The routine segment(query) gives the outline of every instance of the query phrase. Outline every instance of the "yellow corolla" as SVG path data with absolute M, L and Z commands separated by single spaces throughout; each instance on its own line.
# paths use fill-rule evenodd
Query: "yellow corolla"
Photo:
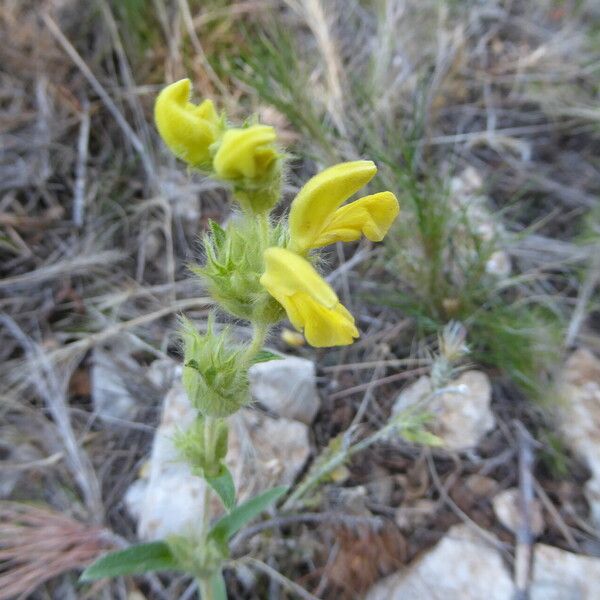
M 344 206 L 341 205 L 373 178 L 377 171 L 375 164 L 371 161 L 362 160 L 338 164 L 323 171 L 308 181 L 292 202 L 289 218 L 290 241 L 289 248 L 298 253 L 304 253 L 313 248 L 318 248 L 339 241 L 355 241 L 363 234 L 372 241 L 381 241 L 386 234 L 399 212 L 399 206 L 396 197 L 390 192 L 383 192 L 361 198 Z
M 194 105 L 189 101 L 191 92 L 191 83 L 189 79 L 183 79 L 168 86 L 161 91 L 155 102 L 154 114 L 157 128 L 163 140 L 175 155 L 192 166 L 199 167 L 207 167 L 210 162 L 210 155 L 209 148 L 218 138 L 220 125 L 220 121 L 212 101 L 206 100 L 199 105 Z
M 296 329 L 303 332 L 309 344 L 316 347 L 338 346 L 351 344 L 359 335 L 352 315 L 340 302 L 335 292 L 316 271 L 308 261 L 296 254 L 283 248 L 271 247 L 264 251 L 265 271 L 260 280 L 261 283 L 267 290 L 285 309 L 290 321 Z
M 278 156 L 274 143 L 276 139 L 276 133 L 273 127 L 265 125 L 254 125 L 246 128 L 234 128 L 227 130 L 223 136 L 218 150 L 214 158 L 213 166 L 216 173 L 222 179 L 234 180 L 242 178 L 251 179 L 260 179 L 267 175 L 272 164 Z

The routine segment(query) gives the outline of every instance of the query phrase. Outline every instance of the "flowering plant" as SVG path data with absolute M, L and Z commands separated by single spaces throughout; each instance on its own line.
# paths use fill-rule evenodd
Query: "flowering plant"
M 230 127 L 224 114 L 219 115 L 210 99 L 196 105 L 190 102 L 191 82 L 185 79 L 167 86 L 158 96 L 155 106 L 155 121 L 161 137 L 170 150 L 192 168 L 227 184 L 240 208 L 224 228 L 213 221 L 203 239 L 206 261 L 192 270 L 202 279 L 220 310 L 251 323 L 254 335 L 249 345 L 235 341 L 227 328 L 217 331 L 215 314 L 211 315 L 206 333 L 200 334 L 189 321 L 183 321 L 181 334 L 184 349 L 183 386 L 198 416 L 192 426 L 175 439 L 182 458 L 190 464 L 193 473 L 205 479 L 204 518 L 199 530 L 150 544 L 142 544 L 102 558 L 83 573 L 85 579 L 158 569 L 179 569 L 196 576 L 203 599 L 227 598 L 221 571 L 228 556 L 228 542 L 232 535 L 273 501 L 285 494 L 286 488 L 272 489 L 238 506 L 232 477 L 224 463 L 228 434 L 226 418 L 251 401 L 247 373 L 261 352 L 270 328 L 285 318 L 316 348 L 351 344 L 360 335 L 354 318 L 318 271 L 320 249 L 333 243 L 355 241 L 363 235 L 373 242 L 382 241 L 400 210 L 392 192 L 380 192 L 345 203 L 372 180 L 378 170 L 373 162 L 364 159 L 331 166 L 309 180 L 294 198 L 287 219 L 275 221 L 270 214 L 280 199 L 285 173 L 285 155 L 277 145 L 275 129 L 253 122 L 240 127 Z M 211 525 L 209 510 L 211 492 L 217 493 L 228 514 Z

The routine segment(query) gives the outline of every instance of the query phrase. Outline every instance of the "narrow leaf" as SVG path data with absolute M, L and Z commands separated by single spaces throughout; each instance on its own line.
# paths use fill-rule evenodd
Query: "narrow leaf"
M 221 465 L 219 474 L 215 477 L 205 477 L 208 483 L 219 496 L 227 511 L 231 511 L 235 506 L 236 497 L 235 496 L 236 493 L 234 481 L 230 472 L 225 465 Z
M 227 593 L 224 578 L 221 570 L 218 570 L 211 576 L 210 581 L 210 585 L 212 592 L 213 600 L 227 600 Z
M 279 486 L 252 498 L 233 509 L 229 514 L 217 521 L 211 530 L 210 534 L 218 543 L 223 543 L 228 540 L 247 523 L 257 516 L 269 505 L 285 494 L 287 490 L 287 486 Z
M 216 222 L 212 220 L 209 220 L 209 226 L 211 230 L 217 248 L 220 248 L 224 242 L 226 238 L 226 233 L 224 229 Z
M 168 545 L 163 541 L 134 545 L 124 550 L 110 553 L 96 560 L 93 564 L 86 568 L 80 577 L 80 581 L 90 581 L 102 578 L 143 573 L 156 570 L 178 570 L 178 565 Z
M 257 364 L 259 363 L 266 362 L 274 360 L 282 360 L 283 356 L 279 355 L 267 350 L 263 349 L 264 350 L 259 351 L 252 361 L 253 364 Z

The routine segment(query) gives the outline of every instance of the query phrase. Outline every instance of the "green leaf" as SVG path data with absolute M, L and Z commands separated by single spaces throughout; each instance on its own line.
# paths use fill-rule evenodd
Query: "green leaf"
M 266 362 L 274 360 L 280 360 L 284 358 L 283 356 L 279 355 L 267 350 L 263 349 L 257 353 L 257 355 L 253 358 L 252 363 L 255 364 Z
M 219 248 L 222 246 L 226 239 L 226 233 L 224 229 L 216 222 L 212 220 L 209 220 L 209 226 L 215 242 L 215 245 Z
M 178 570 L 178 565 L 168 545 L 162 541 L 135 545 L 123 550 L 110 553 L 98 559 L 93 564 L 86 568 L 80 577 L 80 582 L 90 581 L 102 578 L 145 573 L 149 571 L 160 570 Z
M 221 570 L 217 570 L 211 577 L 209 583 L 212 591 L 212 595 L 214 600 L 227 600 L 227 593 L 224 579 Z
M 225 543 L 229 539 L 246 524 L 261 513 L 270 504 L 278 499 L 285 494 L 287 490 L 287 486 L 279 486 L 252 498 L 233 509 L 229 514 L 217 521 L 211 530 L 209 535 L 221 544 Z
M 218 475 L 214 477 L 205 476 L 208 483 L 219 496 L 227 511 L 231 511 L 235 506 L 236 499 L 235 496 L 236 492 L 234 482 L 231 474 L 225 465 L 221 465 L 220 470 Z

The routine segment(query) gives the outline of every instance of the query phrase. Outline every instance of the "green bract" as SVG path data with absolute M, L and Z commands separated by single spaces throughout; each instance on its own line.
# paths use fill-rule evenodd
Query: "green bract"
M 195 266 L 191 269 L 204 280 L 212 297 L 225 309 L 235 316 L 255 323 L 270 324 L 281 320 L 285 314 L 282 307 L 268 292 L 259 281 L 264 271 L 264 250 L 270 246 L 285 246 L 285 230 L 280 226 L 271 227 L 266 219 L 247 219 L 239 214 L 231 219 L 225 228 L 211 221 L 211 231 L 203 239 L 206 256 L 205 266 L 199 267 Z
M 202 336 L 188 320 L 184 320 L 181 333 L 184 343 L 184 362 L 182 382 L 191 403 L 203 416 L 224 417 L 234 413 L 251 400 L 247 375 L 249 361 L 245 354 L 245 347 L 233 343 L 228 329 L 224 329 L 220 334 L 215 334 L 213 319 L 209 319 L 206 333 Z

